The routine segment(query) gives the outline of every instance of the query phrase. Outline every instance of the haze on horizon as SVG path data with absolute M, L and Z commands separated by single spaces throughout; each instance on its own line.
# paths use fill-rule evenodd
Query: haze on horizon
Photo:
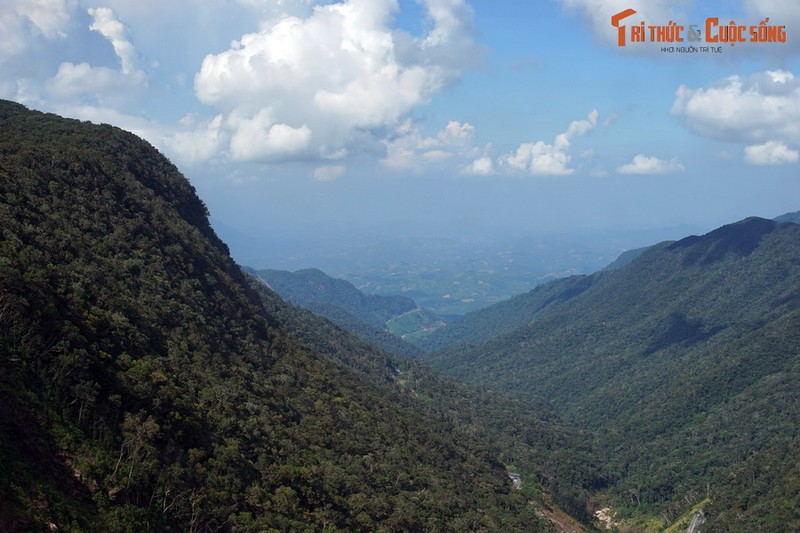
M 790 3 L 756 0 L 698 2 L 555 0 L 528 5 L 482 0 L 234 1 L 183 0 L 169 3 L 71 0 L 11 0 L 0 12 L 0 96 L 35 108 L 85 120 L 110 123 L 141 135 L 167 155 L 194 184 L 237 261 L 270 257 L 262 251 L 304 246 L 311 252 L 336 243 L 376 243 L 407 238 L 471 241 L 561 235 L 578 236 L 684 228 L 702 231 L 752 215 L 772 218 L 800 205 L 800 69 L 800 12 Z M 666 53 L 657 42 L 619 47 L 609 17 L 629 7 L 638 13 L 625 22 L 701 24 L 708 16 L 753 25 L 765 19 L 786 27 L 787 43 L 742 43 L 714 53 Z

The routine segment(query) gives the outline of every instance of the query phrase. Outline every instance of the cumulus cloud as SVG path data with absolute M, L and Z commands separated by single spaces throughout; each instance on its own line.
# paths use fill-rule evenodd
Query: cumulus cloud
M 233 157 L 238 160 L 253 160 L 272 155 L 289 156 L 298 154 L 307 149 L 311 138 L 311 131 L 305 124 L 295 127 L 282 123 L 275 122 L 269 109 L 264 108 L 251 118 L 230 118 L 229 122 L 235 123 L 236 128 L 230 142 L 230 146 Z
M 5 0 L 0 11 L 0 62 L 17 55 L 26 50 L 32 40 L 43 37 L 50 40 L 66 37 L 66 30 L 69 24 L 71 16 L 71 2 L 67 0 Z
M 494 164 L 492 158 L 488 156 L 483 156 L 472 161 L 472 163 L 462 169 L 461 173 L 465 174 L 481 176 L 488 176 L 494 174 Z
M 409 119 L 400 124 L 395 130 L 394 135 L 386 141 L 386 156 L 382 161 L 384 165 L 397 169 L 412 169 L 419 170 L 424 163 L 433 163 L 455 157 L 466 158 L 474 157 L 480 150 L 474 146 L 475 128 L 472 124 L 455 121 L 451 121 L 433 137 L 424 136 L 418 125 L 414 123 Z
M 232 142 L 243 143 L 243 138 L 256 124 L 263 130 L 264 117 L 270 117 L 271 124 L 280 126 L 276 132 L 292 140 L 283 146 L 294 152 L 305 142 L 306 157 L 323 159 L 360 149 L 364 135 L 374 135 L 393 127 L 412 109 L 428 101 L 435 93 L 458 77 L 465 66 L 465 58 L 474 57 L 476 48 L 469 29 L 471 13 L 464 0 L 426 0 L 422 2 L 433 25 L 426 35 L 415 38 L 391 27 L 398 6 L 395 0 L 346 0 L 315 7 L 308 17 L 286 16 L 265 25 L 259 32 L 244 35 L 227 51 L 206 56 L 195 78 L 195 93 L 200 100 L 221 110 L 232 133 Z M 280 157 L 275 143 L 271 149 L 243 149 L 240 145 L 230 151 L 235 158 L 246 160 Z
M 557 135 L 551 145 L 540 140 L 535 143 L 522 143 L 515 152 L 504 157 L 501 161 L 513 169 L 526 171 L 535 175 L 570 175 L 575 170 L 569 167 L 571 160 L 570 148 L 573 137 L 587 135 L 596 125 L 599 114 L 597 110 L 592 110 L 585 119 L 572 121 L 566 131 Z
M 120 70 L 105 67 L 93 66 L 85 62 L 77 64 L 69 62 L 60 63 L 57 73 L 46 83 L 50 97 L 58 101 L 66 101 L 88 103 L 92 102 L 102 106 L 116 106 L 136 95 L 147 86 L 147 77 L 145 72 L 136 68 L 137 56 L 134 46 L 128 38 L 128 30 L 117 18 L 114 12 L 108 8 L 90 8 L 88 12 L 94 20 L 89 28 L 103 35 L 111 44 L 120 62 Z
M 746 78 L 734 75 L 708 88 L 692 89 L 682 85 L 678 88 L 671 112 L 697 133 L 717 139 L 730 141 L 749 142 L 777 139 L 791 140 L 794 144 L 800 142 L 800 80 L 789 71 L 777 70 L 756 73 Z
M 638 13 L 626 19 L 621 23 L 629 26 L 644 21 L 653 24 L 665 24 L 670 20 L 680 20 L 681 16 L 680 8 L 690 3 L 685 0 L 677 2 L 673 0 L 560 0 L 561 5 L 566 8 L 580 13 L 591 26 L 596 36 L 602 41 L 610 45 L 617 45 L 618 29 L 611 25 L 611 16 L 630 8 Z M 629 46 L 624 50 L 633 51 L 651 50 L 655 47 Z
M 224 138 L 222 131 L 222 116 L 218 115 L 207 121 L 198 121 L 197 116 L 191 114 L 183 117 L 176 129 L 164 136 L 163 143 L 170 153 L 176 155 L 182 163 L 195 164 L 209 159 L 219 152 Z
M 77 64 L 65 62 L 59 66 L 57 73 L 47 82 L 48 94 L 57 101 L 88 102 L 94 102 L 100 105 L 117 106 L 137 94 L 146 87 L 146 74 L 142 71 L 136 71 L 126 74 L 118 70 L 105 67 L 96 67 L 84 62 Z
M 680 160 L 676 157 L 674 157 L 668 161 L 652 156 L 648 156 L 641 154 L 636 154 L 631 162 L 616 169 L 619 174 L 638 174 L 642 175 L 651 174 L 660 174 L 683 171 L 684 167 Z
M 747 161 L 763 161 L 767 152 L 780 152 L 779 147 L 800 146 L 800 79 L 790 71 L 775 70 L 756 73 L 748 77 L 732 76 L 708 88 L 692 89 L 682 85 L 678 88 L 671 112 L 687 126 L 698 134 L 720 140 L 752 145 L 757 145 L 749 152 L 745 152 Z
M 468 123 L 461 123 L 457 121 L 450 121 L 447 125 L 437 136 L 440 141 L 445 144 L 449 144 L 453 145 L 469 143 L 475 138 L 475 127 Z
M 115 13 L 110 8 L 104 7 L 97 8 L 89 8 L 88 13 L 93 19 L 90 29 L 98 32 L 102 35 L 112 44 L 113 48 L 121 63 L 121 69 L 123 74 L 129 74 L 133 72 L 135 68 L 136 58 L 136 52 L 134 47 L 128 38 L 128 30 L 116 17 Z
M 748 146 L 745 149 L 745 161 L 751 164 L 758 165 L 776 165 L 788 163 L 796 163 L 800 158 L 800 151 L 791 149 L 781 142 L 774 141 L 770 141 L 763 144 Z

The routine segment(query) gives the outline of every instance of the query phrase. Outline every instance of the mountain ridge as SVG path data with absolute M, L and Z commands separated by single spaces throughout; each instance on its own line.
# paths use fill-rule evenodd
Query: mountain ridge
M 636 490 L 636 503 L 664 508 L 673 517 L 681 495 L 699 495 L 707 481 L 715 492 L 725 493 L 724 476 L 740 467 L 749 447 L 765 451 L 765 457 L 781 456 L 783 450 L 796 450 L 797 420 L 789 414 L 800 409 L 788 391 L 797 386 L 800 355 L 800 226 L 753 217 L 718 228 L 704 235 L 653 245 L 622 268 L 591 275 L 587 290 L 536 315 L 545 288 L 534 290 L 516 304 L 519 310 L 527 298 L 533 310 L 528 323 L 474 344 L 456 344 L 425 357 L 433 366 L 468 382 L 493 385 L 521 398 L 547 398 L 566 419 L 581 428 L 598 431 L 598 441 L 612 458 L 612 471 L 627 472 L 617 482 L 617 503 L 624 502 L 626 486 Z M 766 527 L 758 515 L 717 510 L 706 527 L 718 527 L 736 515 L 756 529 Z M 798 518 L 789 511 L 782 518 L 789 523 Z M 549 289 L 563 288 L 564 280 L 558 280 Z M 769 421 L 768 430 L 755 420 Z M 738 424 L 743 434 L 731 432 Z M 491 319 L 499 324 L 502 313 Z
M 401 295 L 391 296 L 365 294 L 348 281 L 330 276 L 319 269 L 303 269 L 293 272 L 268 269 L 259 270 L 248 268 L 248 272 L 256 276 L 285 299 L 333 321 L 340 326 L 361 336 L 387 351 L 416 358 L 422 354 L 411 342 L 405 342 L 405 338 L 428 334 L 426 330 L 442 326 L 442 322 L 425 310 L 420 309 L 412 299 Z
M 551 529 L 522 494 L 514 491 L 497 459 L 474 442 L 458 442 L 440 422 L 399 403 L 349 369 L 312 352 L 279 325 L 208 225 L 205 206 L 179 171 L 146 142 L 122 130 L 30 111 L 18 104 L 0 101 L 0 426 L 0 526 L 5 530 L 114 531 L 212 531 L 307 530 L 354 531 Z

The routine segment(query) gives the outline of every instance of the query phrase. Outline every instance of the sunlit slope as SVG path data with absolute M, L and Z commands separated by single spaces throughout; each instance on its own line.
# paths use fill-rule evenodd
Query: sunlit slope
M 800 399 L 796 392 L 800 386 L 800 226 L 752 217 L 705 234 L 653 246 L 622 268 L 573 281 L 587 286 L 581 293 L 553 305 L 529 324 L 475 346 L 455 346 L 427 358 L 435 366 L 465 380 L 488 385 L 525 399 L 545 398 L 570 421 L 598 432 L 598 443 L 611 454 L 611 469 L 618 475 L 618 494 L 632 505 L 663 505 L 688 495 L 690 500 L 706 491 L 729 494 L 755 484 L 741 477 L 726 478 L 746 466 L 749 455 L 759 451 L 770 465 L 776 458 L 796 456 Z M 535 302 L 542 294 L 534 290 L 528 297 Z M 558 281 L 549 289 L 563 288 L 564 281 Z M 751 504 L 759 503 L 759 494 L 753 494 Z
M 382 389 L 295 340 L 265 308 L 208 224 L 206 208 L 177 169 L 146 142 L 122 130 L 32 112 L 17 104 L 0 102 L 0 426 L 0 530 L 117 531 L 443 531 L 548 529 L 525 497 L 512 489 L 498 458 L 442 429 L 437 421 L 393 399 Z

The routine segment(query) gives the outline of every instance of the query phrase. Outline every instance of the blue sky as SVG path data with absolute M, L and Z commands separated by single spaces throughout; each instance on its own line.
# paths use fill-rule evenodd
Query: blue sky
M 453 237 L 494 232 L 525 233 L 687 225 L 709 228 L 750 215 L 771 216 L 800 208 L 800 12 L 794 3 L 776 0 L 706 1 L 648 1 L 554 0 L 522 3 L 478 0 L 343 0 L 337 3 L 308 0 L 153 1 L 9 0 L 0 9 L 0 96 L 38 109 L 87 120 L 114 124 L 143 136 L 173 160 L 197 188 L 219 226 L 268 243 L 270 234 L 316 240 L 348 235 L 375 238 L 421 234 Z M 727 43 L 720 52 L 662 52 L 663 43 L 630 43 L 620 48 L 609 17 L 629 7 L 638 12 L 624 23 L 703 25 L 708 16 L 750 27 L 770 16 L 769 25 L 785 25 L 786 43 Z

